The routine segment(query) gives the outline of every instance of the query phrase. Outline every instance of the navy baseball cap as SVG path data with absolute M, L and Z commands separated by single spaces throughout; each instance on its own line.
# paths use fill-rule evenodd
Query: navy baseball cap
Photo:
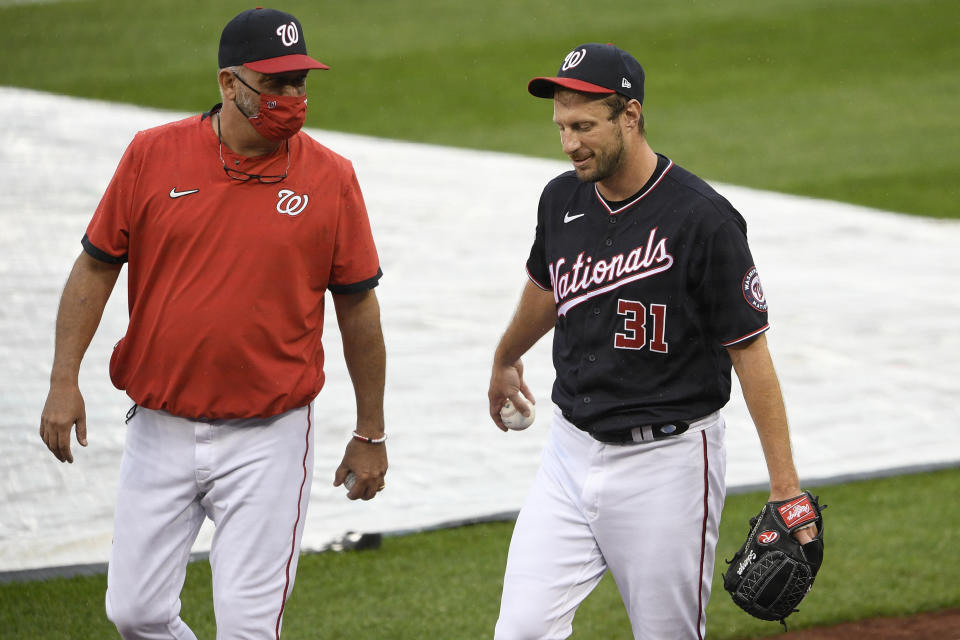
M 610 94 L 617 93 L 631 99 L 635 99 L 642 104 L 644 95 L 644 72 L 638 61 L 628 53 L 611 44 L 588 43 L 578 46 L 566 55 L 556 77 L 535 77 L 528 83 L 528 90 L 533 96 L 552 99 L 557 86 L 577 91 L 589 93 Z
M 255 71 L 266 74 L 312 69 L 330 69 L 326 65 L 308 56 L 301 24 L 293 15 L 277 10 L 258 7 L 240 13 L 225 26 L 220 39 L 218 59 L 219 69 L 242 65 Z

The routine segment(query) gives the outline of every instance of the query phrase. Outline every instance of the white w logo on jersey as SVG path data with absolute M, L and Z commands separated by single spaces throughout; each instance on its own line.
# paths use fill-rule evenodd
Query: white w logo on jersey
M 305 194 L 301 196 L 288 189 L 283 189 L 278 192 L 279 201 L 276 206 L 276 210 L 281 214 L 293 217 L 302 213 L 308 204 L 309 196 Z

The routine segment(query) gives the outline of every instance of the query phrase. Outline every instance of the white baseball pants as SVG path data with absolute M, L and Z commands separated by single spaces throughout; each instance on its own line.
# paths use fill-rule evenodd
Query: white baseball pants
M 570 637 L 577 608 L 609 568 L 623 598 L 636 640 L 680 640 L 704 638 L 705 610 L 710 594 L 720 517 L 725 495 L 725 424 L 719 413 L 679 436 L 625 445 L 600 443 L 564 419 L 556 408 L 548 441 L 544 449 L 541 466 L 515 525 L 508 556 L 496 640 L 550 640 Z
M 284 607 L 293 587 L 313 470 L 312 410 L 309 405 L 268 419 L 195 421 L 140 407 L 129 423 L 121 466 L 106 598 L 107 614 L 123 638 L 143 640 L 196 640 L 196 636 L 180 618 L 180 598 L 191 548 L 206 516 L 216 524 L 210 555 L 218 639 L 237 640 L 279 638 Z

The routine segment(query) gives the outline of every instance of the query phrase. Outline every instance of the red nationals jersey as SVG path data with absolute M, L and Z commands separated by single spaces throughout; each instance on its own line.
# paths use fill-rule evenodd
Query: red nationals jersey
M 129 324 L 126 335 L 116 344 L 110 363 L 111 380 L 139 405 L 186 417 L 213 419 L 267 417 L 307 404 L 318 394 L 324 382 L 322 337 L 325 293 L 358 293 L 376 286 L 382 273 L 365 206 L 351 163 L 300 132 L 289 141 L 289 176 L 275 184 L 230 179 L 224 172 L 217 136 L 208 117 L 212 112 L 137 133 L 126 151 L 86 231 L 82 245 L 93 258 L 112 263 L 129 262 Z M 288 162 L 286 144 L 274 153 L 248 159 L 222 147 L 222 159 L 230 168 L 263 175 L 283 174 Z

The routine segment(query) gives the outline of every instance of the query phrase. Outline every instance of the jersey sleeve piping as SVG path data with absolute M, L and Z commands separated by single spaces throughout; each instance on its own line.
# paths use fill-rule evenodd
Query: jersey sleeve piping
M 552 291 L 552 288 L 541 283 L 530 273 L 529 267 L 525 267 L 528 277 L 532 283 L 539 288 L 545 291 Z
M 378 266 L 377 274 L 373 277 L 360 282 L 343 285 L 339 285 L 329 284 L 328 289 L 335 294 L 351 294 L 360 293 L 374 288 L 379 285 L 379 281 L 383 274 L 381 269 Z
M 720 346 L 729 347 L 752 339 L 767 331 L 770 327 L 769 323 L 768 323 L 758 329 L 748 334 L 730 341 L 722 342 Z
M 128 253 L 118 257 L 109 254 L 100 249 L 92 244 L 86 234 L 84 234 L 81 243 L 86 253 L 95 259 L 99 261 L 111 264 L 125 264 L 128 260 Z

